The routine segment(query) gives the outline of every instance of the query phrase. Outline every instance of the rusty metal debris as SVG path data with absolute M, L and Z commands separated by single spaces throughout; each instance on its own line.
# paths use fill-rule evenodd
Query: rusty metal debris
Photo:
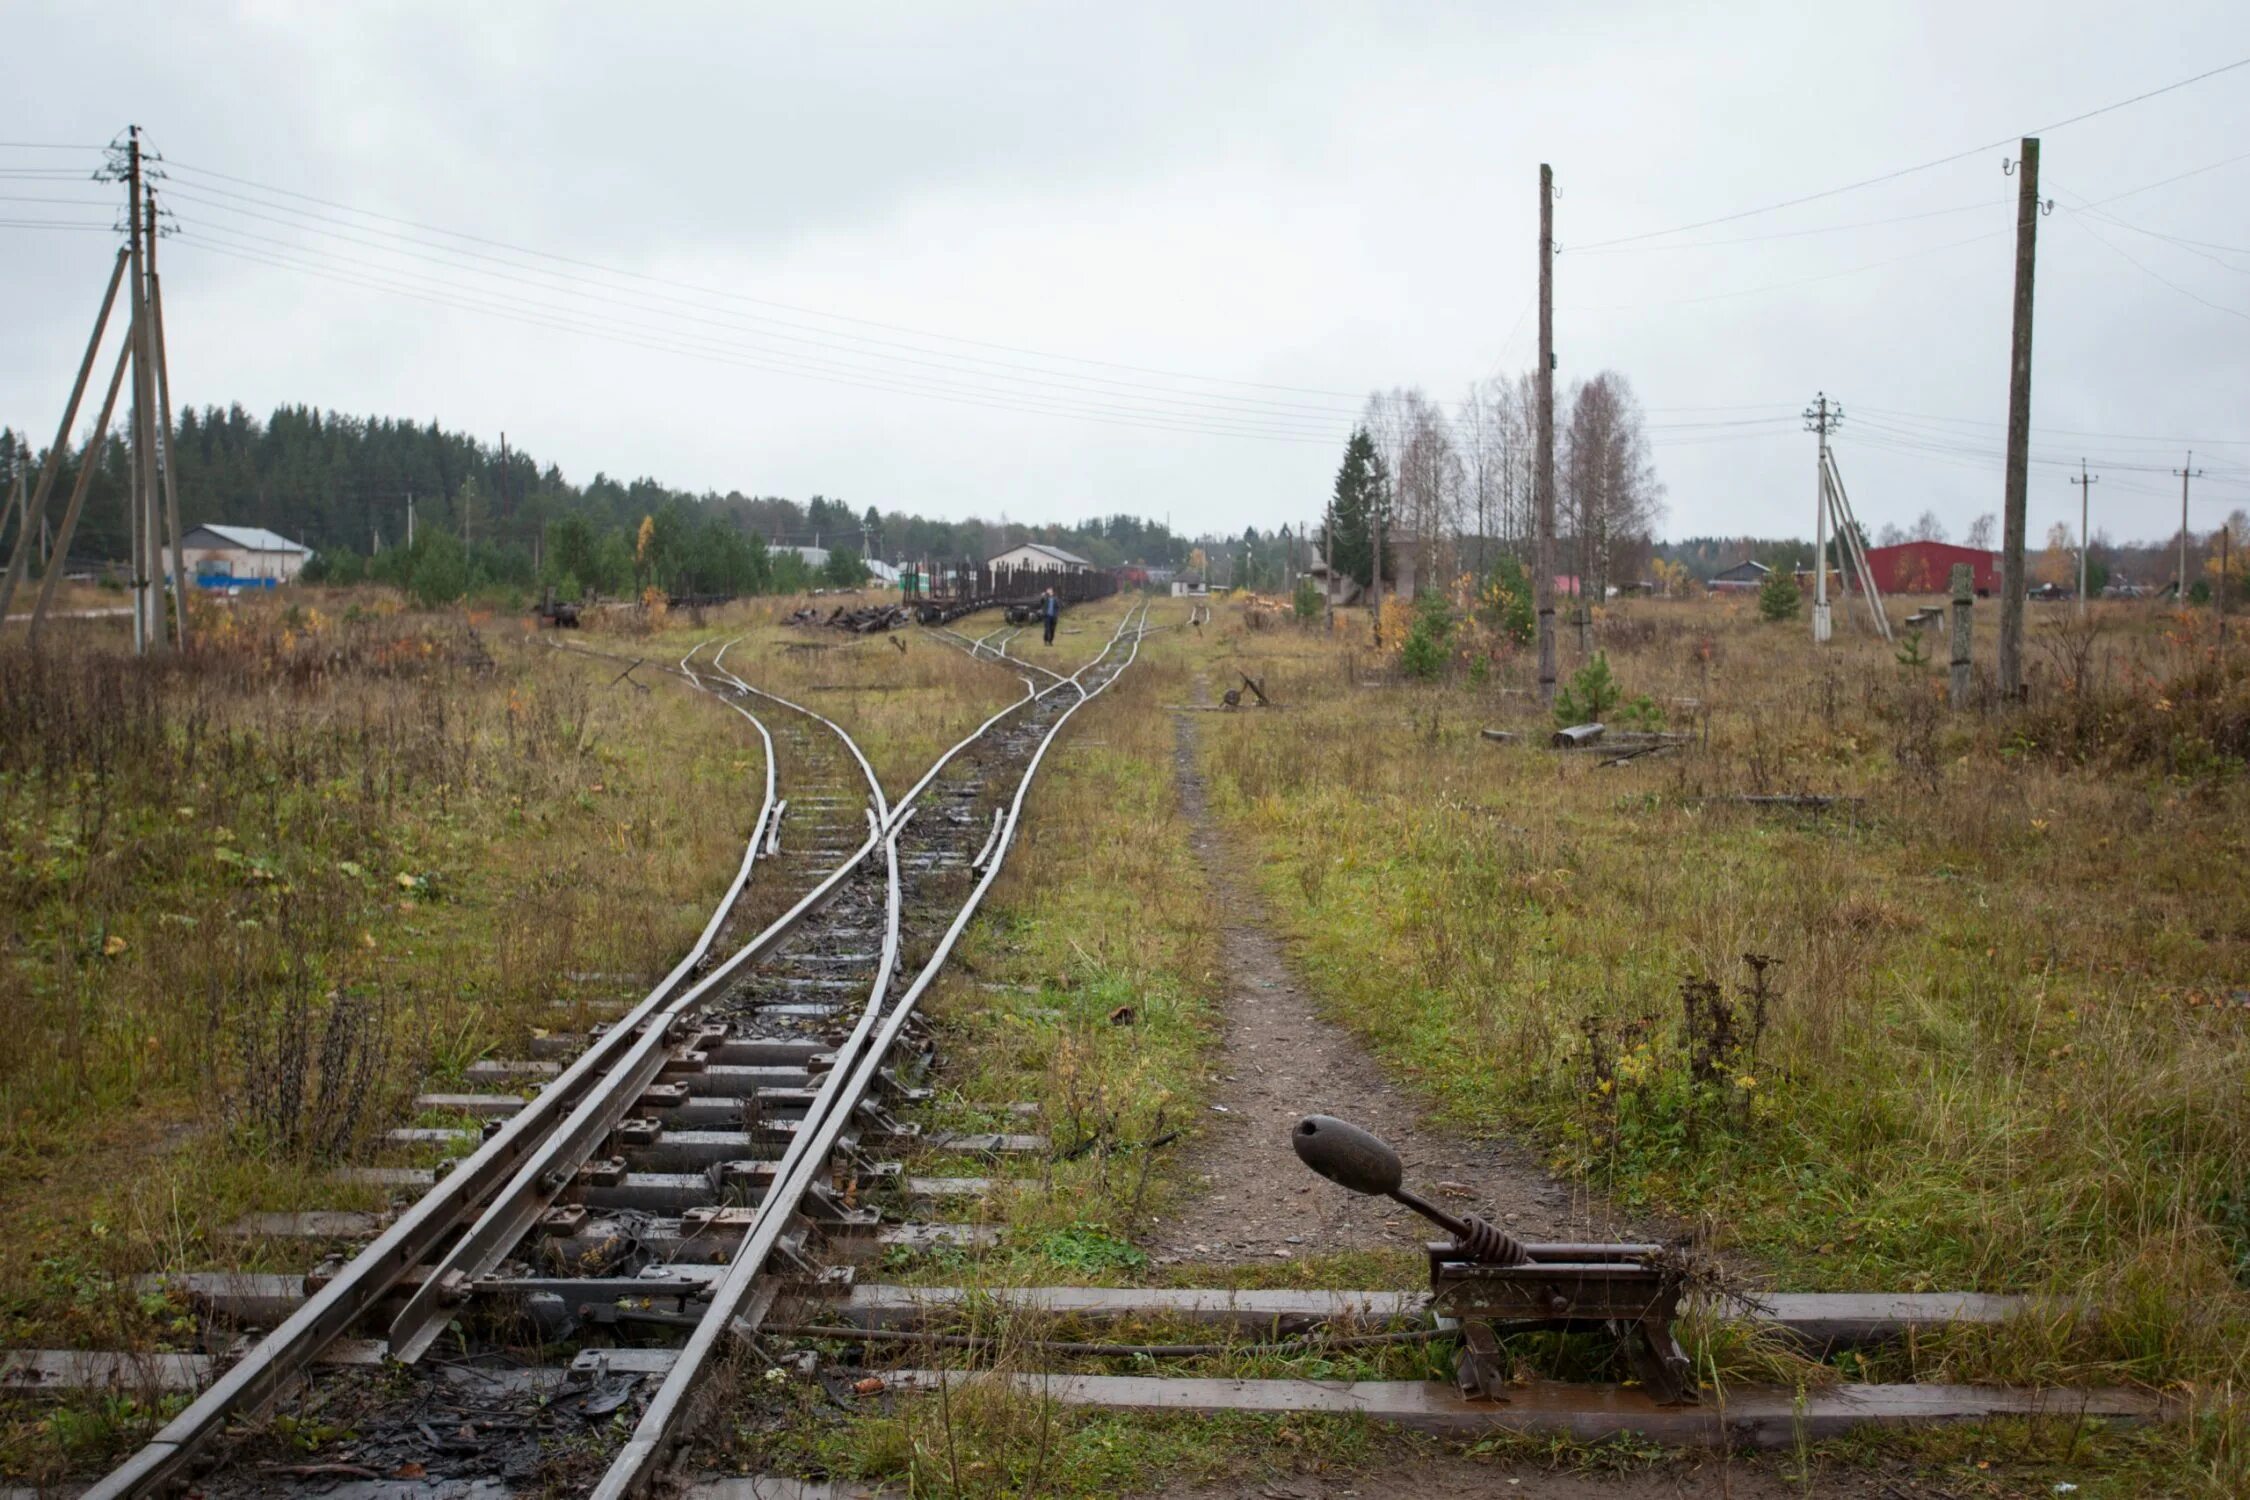
M 1332 1116 L 1314 1115 L 1300 1120 L 1291 1137 L 1296 1153 L 1312 1170 L 1354 1192 L 1390 1197 L 1449 1231 L 1454 1240 L 1428 1246 L 1433 1310 L 1460 1321 L 1463 1339 L 1456 1379 L 1466 1394 L 1507 1401 L 1510 1373 L 1499 1341 L 1505 1332 L 1551 1330 L 1607 1333 L 1616 1339 L 1629 1365 L 1652 1397 L 1665 1405 L 1697 1400 L 1689 1363 L 1672 1330 L 1689 1272 L 1680 1253 L 1655 1244 L 1526 1244 L 1477 1216 L 1443 1210 L 1402 1185 L 1403 1167 L 1394 1149 L 1373 1134 Z

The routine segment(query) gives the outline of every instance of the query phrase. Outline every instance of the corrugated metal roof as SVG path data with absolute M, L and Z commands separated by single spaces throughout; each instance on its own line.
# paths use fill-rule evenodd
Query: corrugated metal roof
M 1096 566 L 1086 559 L 1055 546 L 1036 542 L 1026 542 L 996 555 L 991 561 L 995 562 L 1011 553 L 1026 550 L 1042 554 L 1070 566 L 1092 569 Z
M 190 546 L 196 532 L 210 532 L 234 546 L 253 551 L 284 551 L 310 554 L 312 549 L 264 528 L 208 523 L 203 523 L 189 531 Z

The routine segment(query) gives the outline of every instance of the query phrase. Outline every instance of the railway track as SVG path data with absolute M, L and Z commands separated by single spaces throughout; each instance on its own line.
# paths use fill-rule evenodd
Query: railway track
M 882 1241 L 922 1243 L 952 1231 L 912 1222 L 909 1189 L 885 1150 L 934 1144 L 892 1112 L 914 1099 L 916 1010 L 1001 866 L 1039 762 L 1067 720 L 1133 661 L 1147 606 L 1126 612 L 1101 650 L 1073 674 L 1030 666 L 1023 695 L 962 740 L 892 803 L 850 735 L 818 713 L 758 688 L 697 647 L 672 669 L 745 716 L 768 746 L 765 792 L 741 868 L 691 954 L 379 1234 L 336 1274 L 306 1281 L 302 1300 L 134 1456 L 87 1492 L 99 1498 L 159 1494 L 197 1474 L 203 1493 L 272 1493 L 305 1476 L 270 1463 L 253 1472 L 210 1462 L 228 1425 L 268 1411 L 310 1376 L 310 1406 L 355 1381 L 353 1421 L 367 1453 L 423 1486 L 524 1481 L 611 1497 L 644 1492 L 737 1339 L 754 1332 L 785 1280 Z M 485 1426 L 517 1440 L 443 1439 L 428 1416 L 457 1412 L 463 1376 L 500 1386 L 523 1411 Z M 570 1366 L 480 1368 L 483 1358 L 526 1346 L 580 1346 Z M 720 959 L 722 932 L 755 931 Z M 561 1447 L 568 1473 L 555 1473 L 549 1448 Z
M 1069 674 L 1009 654 L 1020 628 L 928 632 L 1019 677 L 1024 694 L 959 743 L 893 802 L 841 727 L 736 675 L 723 647 L 674 669 L 748 718 L 768 745 L 766 791 L 743 870 L 692 956 L 342 1273 L 329 1280 L 94 1495 L 151 1494 L 189 1475 L 226 1422 L 260 1409 L 318 1357 L 338 1366 L 321 1379 L 360 1382 L 352 1472 L 385 1481 L 375 1494 L 566 1493 L 621 1499 L 648 1491 L 687 1435 L 736 1392 L 737 1350 L 843 1368 L 880 1392 L 941 1389 L 969 1379 L 1012 1383 L 1029 1400 L 1148 1412 L 1350 1412 L 1466 1439 L 1513 1428 L 1593 1439 L 1624 1432 L 1682 1447 L 1773 1446 L 1840 1435 L 1865 1422 L 1962 1421 L 2001 1415 L 2145 1420 L 2167 1410 L 2148 1393 L 1843 1384 L 1808 1392 L 1738 1387 L 1717 1404 L 1656 1400 L 1645 1388 L 1538 1383 L 1465 1390 L 1431 1379 L 1235 1378 L 1233 1361 L 1451 1341 L 1462 1276 L 1619 1279 L 1659 1247 L 1493 1243 L 1531 1257 L 1527 1268 L 1433 1267 L 1433 1293 L 1203 1288 L 884 1287 L 855 1275 L 880 1249 L 982 1244 L 982 1230 L 931 1213 L 977 1180 L 909 1177 L 894 1158 L 1044 1148 L 1037 1136 L 927 1134 L 908 1120 L 933 1059 L 917 1010 L 1002 862 L 1040 760 L 1070 716 L 1131 663 L 1151 625 L 1132 611 L 1089 663 Z M 2020 1298 L 1774 1294 L 1726 1312 L 1814 1353 L 2023 1314 Z M 271 1461 L 216 1467 L 199 1482 L 205 1494 L 294 1493 L 304 1468 Z M 1116 1325 L 1204 1330 L 1152 1345 L 1091 1332 Z M 989 1368 L 995 1315 L 1008 1323 L 1008 1367 Z M 901 1368 L 899 1350 L 955 1352 Z M 547 1357 L 529 1364 L 495 1357 L 527 1348 Z

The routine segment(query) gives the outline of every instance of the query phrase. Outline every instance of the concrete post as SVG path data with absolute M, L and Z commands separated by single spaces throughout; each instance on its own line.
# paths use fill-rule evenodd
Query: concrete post
M 1969 705 L 1972 688 L 1972 638 L 1971 615 L 1974 599 L 1972 570 L 1968 564 L 1955 564 L 1951 570 L 1951 635 L 1950 702 L 1955 711 L 1965 710 Z

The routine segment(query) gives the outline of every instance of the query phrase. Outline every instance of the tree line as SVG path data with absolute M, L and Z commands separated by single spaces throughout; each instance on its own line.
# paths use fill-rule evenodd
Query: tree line
M 1533 373 L 1475 382 L 1450 410 L 1416 388 L 1374 393 L 1349 439 L 1322 522 L 1311 541 L 1339 573 L 1369 587 L 1379 569 L 1386 584 L 1406 590 L 1444 585 L 1464 573 L 1485 577 L 1501 557 L 1528 566 L 1536 537 L 1535 465 L 1536 387 Z M 1583 578 L 1589 595 L 1645 577 L 1665 491 L 1655 472 L 1643 411 L 1625 375 L 1605 371 L 1557 391 L 1555 520 L 1557 573 Z
M 1026 525 L 1005 519 L 949 521 L 816 495 L 803 502 L 779 496 L 675 489 L 649 477 L 625 481 L 599 471 L 583 485 L 567 478 L 557 464 L 430 422 L 349 415 L 302 405 L 281 406 L 263 420 L 236 405 L 180 409 L 173 444 L 183 527 L 214 523 L 262 527 L 314 548 L 328 576 L 393 582 L 433 599 L 492 589 L 588 589 L 615 595 L 653 586 L 672 592 L 760 592 L 858 580 L 863 556 L 898 562 L 980 559 L 1028 540 L 1061 546 L 1098 564 L 1181 565 L 1193 544 L 1159 522 L 1121 514 L 1072 525 Z M 65 448 L 47 512 L 52 527 L 82 468 L 94 466 L 68 563 L 96 570 L 128 556 L 128 452 L 122 428 Z M 48 457 L 22 433 L 0 426 L 0 498 L 22 470 L 29 488 Z M 829 551 L 827 571 L 816 574 L 792 548 L 815 547 Z M 15 522 L 0 516 L 0 549 L 13 546 Z

